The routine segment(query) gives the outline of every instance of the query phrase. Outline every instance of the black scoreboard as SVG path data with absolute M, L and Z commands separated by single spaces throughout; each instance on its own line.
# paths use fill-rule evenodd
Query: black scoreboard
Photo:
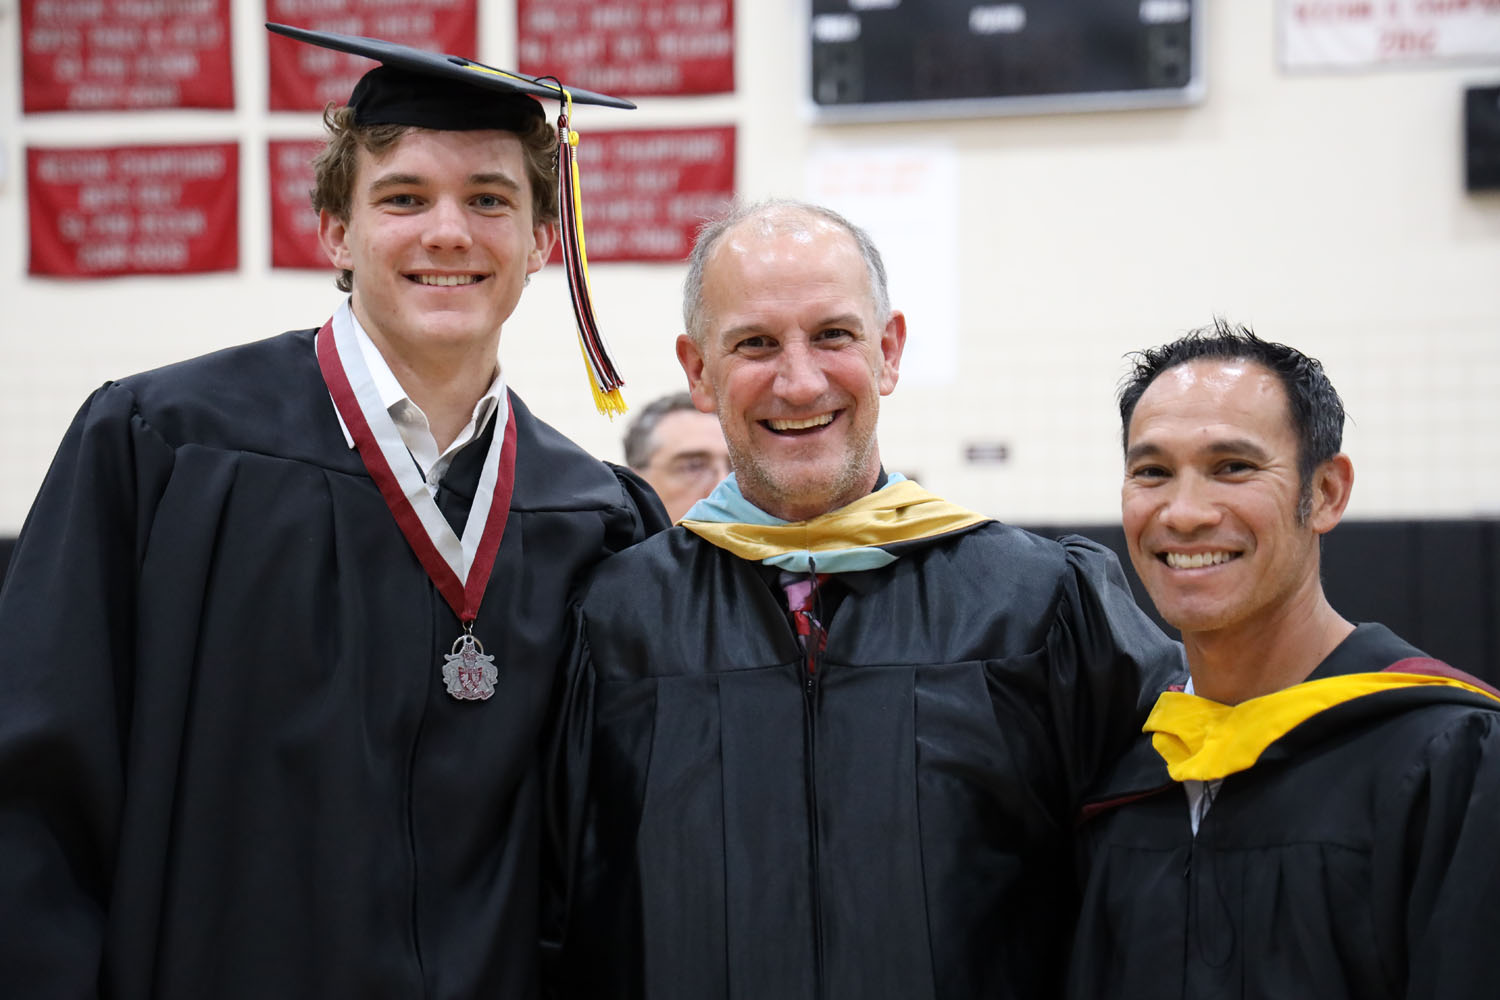
M 1202 96 L 1201 50 L 1202 0 L 1038 0 L 1026 3 L 979 3 L 956 0 L 811 0 L 809 17 L 810 95 L 814 117 L 821 120 L 885 120 L 1176 105 L 1195 102 Z

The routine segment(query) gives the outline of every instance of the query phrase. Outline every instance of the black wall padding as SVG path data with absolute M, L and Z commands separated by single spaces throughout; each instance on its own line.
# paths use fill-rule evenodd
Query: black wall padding
M 1334 609 L 1352 622 L 1379 621 L 1425 652 L 1500 687 L 1500 519 L 1415 521 L 1346 521 L 1324 538 L 1323 573 L 1325 592 Z M 1111 547 L 1123 562 L 1137 601 L 1168 633 L 1177 634 L 1157 616 L 1129 561 L 1122 529 L 1112 526 L 1039 526 L 1030 529 L 1048 537 L 1073 531 Z
M 1347 522 L 1325 537 L 1323 560 L 1325 590 L 1334 608 L 1351 621 L 1379 621 L 1430 654 L 1500 687 L 1500 519 Z M 1130 564 L 1122 530 L 1116 525 L 1094 526 L 1034 526 L 1030 529 L 1051 537 L 1070 532 L 1090 537 L 1112 548 L 1120 558 L 1139 604 L 1169 632 L 1176 634 L 1158 618 Z M 14 547 L 14 539 L 0 537 L 0 579 Z

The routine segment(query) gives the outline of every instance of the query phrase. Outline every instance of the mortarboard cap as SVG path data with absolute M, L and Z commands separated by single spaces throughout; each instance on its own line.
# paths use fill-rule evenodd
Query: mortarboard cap
M 623 99 L 560 85 L 556 82 L 501 70 L 458 56 L 434 53 L 379 39 L 313 30 L 268 22 L 268 30 L 307 43 L 376 60 L 381 64 L 361 77 L 348 101 L 358 125 L 394 124 L 455 131 L 493 128 L 512 130 L 545 113 L 534 98 L 546 98 L 632 110 L 635 104 Z
M 307 43 L 372 59 L 381 63 L 361 77 L 348 101 L 358 126 L 390 124 L 448 131 L 491 129 L 517 131 L 546 114 L 536 98 L 559 99 L 558 135 L 559 212 L 563 257 L 582 349 L 596 406 L 609 417 L 626 409 L 620 390 L 623 384 L 598 331 L 592 305 L 582 227 L 582 210 L 574 148 L 579 140 L 568 121 L 574 102 L 631 110 L 636 106 L 627 100 L 565 86 L 555 81 L 497 69 L 462 57 L 433 53 L 380 39 L 318 31 L 268 22 L 269 31 Z

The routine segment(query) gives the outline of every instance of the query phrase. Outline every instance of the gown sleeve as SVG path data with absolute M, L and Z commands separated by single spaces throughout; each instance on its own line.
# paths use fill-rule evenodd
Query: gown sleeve
M 1076 805 L 1099 783 L 1137 737 L 1160 691 L 1186 678 L 1186 664 L 1179 644 L 1169 639 L 1136 604 L 1118 561 L 1111 550 L 1078 535 L 1062 538 L 1068 569 L 1061 606 L 1047 640 L 1051 671 L 1051 714 L 1057 729 L 1055 735 L 1069 802 Z
M 606 462 L 618 480 L 625 499 L 625 506 L 636 513 L 635 523 L 611 538 L 610 552 L 618 551 L 671 526 L 663 505 L 657 495 L 646 482 L 633 471 L 625 467 Z
M 1495 973 L 1489 959 L 1495 927 L 1500 927 L 1500 853 L 1496 847 L 1496 831 L 1500 831 L 1500 711 L 1471 712 L 1436 732 L 1420 757 L 1405 767 L 1378 820 L 1372 864 L 1377 912 L 1386 915 L 1381 925 L 1393 944 L 1405 943 L 1387 954 L 1406 954 L 1405 996 L 1412 999 L 1438 997 L 1448 1000 L 1476 1000 L 1495 996 Z
M 544 997 L 554 998 L 566 995 L 562 953 L 569 917 L 576 863 L 579 857 L 592 746 L 594 677 L 588 643 L 586 622 L 580 606 L 574 605 L 563 690 L 545 760 L 545 809 L 543 839 L 543 896 L 541 928 L 541 962 Z
M 540 943 L 544 993 L 549 996 L 561 995 L 561 949 L 566 926 L 574 863 L 578 856 L 593 721 L 592 706 L 593 676 L 584 617 L 579 602 L 579 593 L 569 611 L 568 644 L 563 657 L 563 671 L 551 717 L 550 736 L 544 748 L 544 805 L 542 859 L 543 892 Z M 605 542 L 606 555 L 616 553 L 671 526 L 657 494 L 632 469 L 606 462 L 620 484 L 623 501 L 618 509 L 628 513 L 607 527 Z
M 129 391 L 108 384 L 89 397 L 67 432 L 20 535 L 0 598 L 0 981 L 13 996 L 79 997 L 97 995 L 107 908 L 124 794 L 135 633 L 136 580 L 154 505 L 172 468 L 173 450 L 140 419 Z

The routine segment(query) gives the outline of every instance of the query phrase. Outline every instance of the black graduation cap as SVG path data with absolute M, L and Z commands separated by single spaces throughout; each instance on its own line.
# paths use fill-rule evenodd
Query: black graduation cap
M 379 39 L 313 30 L 267 22 L 269 31 L 311 44 L 376 60 L 382 64 L 366 73 L 357 84 L 348 102 L 355 111 L 355 122 L 360 125 L 401 124 L 444 130 L 465 130 L 495 128 L 511 130 L 544 112 L 532 98 L 547 98 L 624 109 L 636 107 L 630 101 L 491 67 L 460 56 L 435 53 Z
M 536 98 L 554 98 L 562 104 L 557 120 L 559 137 L 558 160 L 562 249 L 581 347 L 587 364 L 596 406 L 609 417 L 626 409 L 619 389 L 623 384 L 598 331 L 592 307 L 582 229 L 581 202 L 574 148 L 579 140 L 568 121 L 574 102 L 631 110 L 636 106 L 628 100 L 565 86 L 556 81 L 497 69 L 462 57 L 434 53 L 383 40 L 267 23 L 268 30 L 300 41 L 373 59 L 381 63 L 359 79 L 348 102 L 358 126 L 393 124 L 448 131 L 491 129 L 515 131 L 546 115 Z

